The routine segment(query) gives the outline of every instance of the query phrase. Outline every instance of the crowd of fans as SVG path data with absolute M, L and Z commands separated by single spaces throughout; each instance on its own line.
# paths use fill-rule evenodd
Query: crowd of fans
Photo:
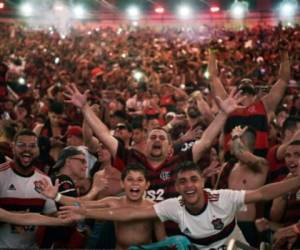
M 88 30 L 71 30 L 67 36 L 61 35 L 52 28 L 48 30 L 31 30 L 16 24 L 0 25 L 0 152 L 1 172 L 11 160 L 16 161 L 15 135 L 25 129 L 33 131 L 37 136 L 39 152 L 34 160 L 34 166 L 53 179 L 53 186 L 59 179 L 59 191 L 64 197 L 57 197 L 57 191 L 43 183 L 53 193 L 44 191 L 47 197 L 63 204 L 73 203 L 78 200 L 65 200 L 67 196 L 80 197 L 80 201 L 100 200 L 108 196 L 121 195 L 125 188 L 120 183 L 125 177 L 120 173 L 130 161 L 128 155 L 150 168 L 150 163 L 148 135 L 159 137 L 164 133 L 151 133 L 158 127 L 166 131 L 172 140 L 172 148 L 166 148 L 163 164 L 173 157 L 185 152 L 185 156 L 179 159 L 197 162 L 205 179 L 205 186 L 209 188 L 253 189 L 297 175 L 296 168 L 300 168 L 300 94 L 299 90 L 300 72 L 300 26 L 286 27 L 279 24 L 275 27 L 257 26 L 240 30 L 202 26 L 198 28 L 166 28 L 158 29 L 142 27 L 95 28 Z M 238 221 L 251 222 L 252 226 L 240 226 L 248 242 L 256 248 L 262 241 L 274 244 L 276 248 L 300 247 L 299 235 L 300 203 L 299 190 L 273 200 L 273 204 L 258 205 L 251 221 L 242 214 L 238 213 Z M 261 99 L 264 106 L 266 122 L 266 152 L 262 154 L 251 153 L 262 137 L 261 123 L 254 128 L 254 138 L 250 135 L 240 140 L 246 131 L 244 127 L 234 127 L 233 132 L 220 122 L 225 134 L 217 136 L 220 131 L 215 127 L 218 111 L 223 111 L 221 99 L 226 102 L 227 94 L 235 87 L 244 95 L 253 98 L 253 103 Z M 65 227 L 56 234 L 48 228 L 38 228 L 40 246 L 46 248 L 53 246 L 60 248 L 114 248 L 114 245 L 105 245 L 104 241 L 115 241 L 112 233 L 105 234 L 108 223 L 94 222 L 83 232 Z M 208 138 L 207 131 L 211 134 L 208 141 L 208 153 L 203 153 L 204 149 L 194 147 L 203 137 Z M 163 197 L 163 193 L 148 192 L 146 196 L 158 202 L 168 197 Z M 67 164 L 69 156 L 85 164 L 86 168 L 80 166 Z M 90 117 L 90 112 L 102 120 L 99 131 L 95 127 L 99 121 Z M 224 145 L 222 141 L 228 134 L 232 136 L 228 145 Z M 154 150 L 165 150 L 162 145 L 153 143 Z M 169 172 L 160 173 L 161 180 L 168 179 Z M 247 173 L 239 170 L 239 166 L 250 166 Z M 116 141 L 102 134 L 101 130 L 113 135 Z M 89 111 L 84 108 L 84 97 L 89 105 Z M 234 125 L 251 125 L 239 120 Z M 5 201 L 0 201 L 0 206 L 7 209 Z M 231 156 L 224 155 L 224 150 L 230 150 Z M 218 82 L 223 86 L 222 91 L 218 90 Z M 251 116 L 251 110 L 241 114 Z M 253 105 L 241 102 L 246 107 Z M 271 233 L 277 239 L 272 241 Z M 22 136 L 33 136 L 26 133 Z

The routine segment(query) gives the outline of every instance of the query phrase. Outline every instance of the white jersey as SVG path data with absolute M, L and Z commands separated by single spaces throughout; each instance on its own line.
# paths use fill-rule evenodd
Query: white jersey
M 50 180 L 50 178 L 38 170 L 34 171 L 33 175 L 27 177 L 17 174 L 12 168 L 14 162 L 5 163 L 0 166 L 0 207 L 10 211 L 25 212 L 32 212 L 49 214 L 57 211 L 55 203 L 52 199 L 47 199 L 41 194 L 36 191 L 34 182 L 43 178 Z M 35 226 L 20 226 L 4 223 L 0 223 L 0 248 L 29 248 L 35 246 Z
M 225 250 L 230 239 L 233 238 L 245 243 L 246 241 L 241 231 L 237 225 L 235 216 L 236 212 L 243 208 L 244 205 L 245 191 L 221 190 L 216 190 L 204 189 L 206 203 L 204 208 L 196 215 L 191 214 L 186 210 L 181 197 L 168 199 L 154 205 L 156 213 L 162 222 L 169 220 L 177 223 L 182 233 L 189 238 L 192 243 L 200 249 L 211 250 Z

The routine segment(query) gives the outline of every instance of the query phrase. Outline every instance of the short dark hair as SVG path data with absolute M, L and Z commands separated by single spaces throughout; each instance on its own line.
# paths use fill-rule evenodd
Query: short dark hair
M 25 129 L 23 129 L 17 133 L 14 138 L 14 142 L 16 142 L 20 136 L 32 136 L 38 138 L 38 136 L 31 130 Z
M 286 130 L 292 130 L 296 129 L 297 125 L 297 123 L 300 123 L 300 118 L 298 117 L 291 116 L 287 118 L 284 122 L 282 126 L 282 130 L 283 134 Z
M 52 99 L 49 103 L 49 111 L 54 113 L 57 114 L 63 114 L 64 110 L 64 107 L 63 103 L 56 101 L 52 101 Z
M 202 174 L 202 172 L 199 166 L 195 163 L 191 161 L 185 161 L 181 163 L 177 165 L 177 166 L 174 173 L 177 178 L 177 176 L 178 174 L 183 172 L 190 171 L 197 171 L 201 176 Z
M 170 134 L 167 130 L 160 126 L 157 126 L 153 128 L 147 133 L 147 137 L 148 137 L 150 133 L 154 130 L 160 130 L 164 131 L 167 135 L 168 140 L 170 143 L 171 144 L 172 143 L 172 139 Z
M 2 131 L 6 137 L 10 140 L 13 140 L 15 135 L 16 135 L 17 131 L 17 123 L 13 122 L 15 121 L 7 120 L 1 120 L 0 123 L 0 127 L 2 130 Z
M 143 174 L 147 182 L 148 180 L 149 182 L 149 178 L 147 169 L 142 164 L 138 163 L 131 163 L 127 165 L 128 166 L 124 168 L 121 174 L 121 180 L 124 181 L 124 180 L 130 171 L 134 171 L 139 172 Z
M 300 140 L 296 140 L 292 141 L 289 145 L 290 146 L 295 145 L 296 146 L 300 146 Z

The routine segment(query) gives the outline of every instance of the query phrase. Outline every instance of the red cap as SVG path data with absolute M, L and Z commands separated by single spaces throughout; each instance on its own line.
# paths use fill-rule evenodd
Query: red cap
M 103 74 L 104 72 L 104 70 L 100 67 L 96 67 L 92 69 L 91 72 L 92 78 L 94 78 L 98 76 Z
M 73 125 L 75 126 L 68 126 L 67 133 L 66 132 L 67 136 L 73 136 L 82 137 L 83 135 L 82 130 L 83 129 L 79 126 Z

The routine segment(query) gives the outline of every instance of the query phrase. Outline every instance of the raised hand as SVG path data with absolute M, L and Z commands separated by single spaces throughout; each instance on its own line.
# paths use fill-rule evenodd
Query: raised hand
M 248 127 L 246 125 L 243 129 L 240 125 L 238 126 L 236 126 L 231 132 L 231 136 L 232 138 L 236 137 L 240 137 L 244 134 Z
M 273 236 L 273 244 L 272 249 L 278 249 L 282 246 L 287 243 L 287 245 L 288 249 L 292 249 L 292 248 L 298 237 L 297 233 L 295 231 L 295 225 L 297 228 L 297 225 L 295 224 L 293 225 L 279 229 Z
M 218 72 L 217 62 L 216 55 L 215 51 L 213 49 L 209 49 L 208 66 L 208 70 L 211 77 L 215 77 L 218 76 L 219 73 Z
M 220 109 L 222 111 L 226 114 L 228 115 L 229 114 L 235 110 L 239 108 L 243 108 L 245 107 L 239 104 L 246 98 L 246 96 L 242 96 L 241 93 L 236 91 L 236 88 L 233 88 L 227 98 L 223 100 L 219 97 L 218 96 L 214 99 L 216 99 L 216 103 Z
M 204 178 L 208 178 L 213 176 L 217 174 L 221 171 L 222 166 L 219 161 L 211 161 L 210 165 L 203 170 L 202 173 L 202 174 Z
M 100 116 L 101 112 L 101 108 L 99 104 L 93 104 L 91 107 L 91 108 L 96 115 L 99 116 Z
M 201 138 L 201 137 L 203 133 L 203 131 L 200 127 L 196 127 L 195 129 L 187 131 L 181 138 L 183 141 L 188 141 L 197 139 Z
M 94 175 L 93 180 L 93 188 L 95 188 L 98 192 L 98 193 L 108 189 L 109 188 L 109 184 L 107 178 L 104 177 L 101 172 L 98 172 Z
M 67 99 L 64 101 L 67 103 L 73 104 L 75 106 L 81 109 L 87 104 L 87 97 L 89 90 L 87 90 L 82 94 L 78 89 L 75 84 L 70 84 L 65 87 L 65 90 L 64 95 Z
M 59 184 L 59 180 L 57 179 L 56 178 L 55 185 L 51 185 L 53 184 L 48 181 L 48 180 L 44 178 L 44 179 L 39 180 L 34 182 L 36 191 L 37 191 L 46 197 L 51 199 L 55 199 L 56 196 L 58 192 Z
M 281 54 L 281 62 L 279 72 L 279 78 L 285 80 L 285 81 L 289 81 L 290 79 L 291 71 L 291 67 L 289 58 L 287 50 L 284 50 Z

